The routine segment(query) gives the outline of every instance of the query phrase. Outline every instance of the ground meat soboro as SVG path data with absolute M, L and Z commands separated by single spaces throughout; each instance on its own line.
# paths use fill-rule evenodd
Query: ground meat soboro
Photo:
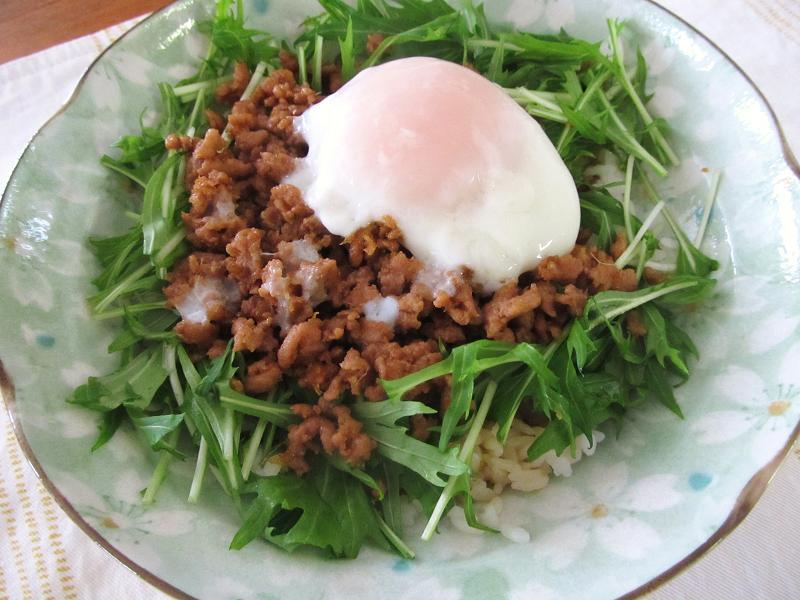
M 403 235 L 390 217 L 369 225 L 345 239 L 330 234 L 306 204 L 297 188 L 281 182 L 308 149 L 292 127 L 293 120 L 321 98 L 309 86 L 296 84 L 297 60 L 285 53 L 280 57 L 285 68 L 268 75 L 248 100 L 238 100 L 251 75 L 244 65 L 237 65 L 233 80 L 217 89 L 217 100 L 231 107 L 226 120 L 211 109 L 206 114 L 210 127 L 202 139 L 170 136 L 167 141 L 170 148 L 187 152 L 186 185 L 190 192 L 190 208 L 182 217 L 194 251 L 174 267 L 165 290 L 169 305 L 178 309 L 183 317 L 174 330 L 199 353 L 218 354 L 232 338 L 235 351 L 245 354 L 246 370 L 235 384 L 254 396 L 266 393 L 289 379 L 317 395 L 317 404 L 296 404 L 291 408 L 303 420 L 289 430 L 282 463 L 301 474 L 308 470 L 307 452 L 336 453 L 353 465 L 364 464 L 375 446 L 342 400 L 359 396 L 375 402 L 386 397 L 378 379 L 400 378 L 442 359 L 438 343 L 459 344 L 482 338 L 507 341 L 545 343 L 560 335 L 568 321 L 582 311 L 589 295 L 604 290 L 633 290 L 638 284 L 633 270 L 615 268 L 613 259 L 625 249 L 625 238 L 617 238 L 609 253 L 587 244 L 585 235 L 569 255 L 544 259 L 537 269 L 485 296 L 473 288 L 469 271 L 432 274 L 403 247 Z M 412 390 L 410 396 L 440 408 L 449 404 L 449 381 L 445 376 Z M 420 417 L 413 422 L 413 434 L 423 439 L 435 421 Z M 329 69 L 324 72 L 328 90 L 340 84 L 339 72 Z M 634 334 L 643 335 L 642 322 L 632 316 L 628 325 Z

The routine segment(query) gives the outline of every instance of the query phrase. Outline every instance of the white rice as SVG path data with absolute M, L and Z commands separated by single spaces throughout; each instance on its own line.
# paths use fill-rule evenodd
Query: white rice
M 540 427 L 532 427 L 518 419 L 513 421 L 505 446 L 497 440 L 498 424 L 488 424 L 481 431 L 471 459 L 471 494 L 475 502 L 478 519 L 486 525 L 499 530 L 504 537 L 516 543 L 529 543 L 531 534 L 522 527 L 512 522 L 513 515 L 504 515 L 501 494 L 507 489 L 525 493 L 537 491 L 545 487 L 553 475 L 566 477 L 572 475 L 572 466 L 584 456 L 593 455 L 597 444 L 605 438 L 601 432 L 593 432 L 594 444 L 590 445 L 585 435 L 578 436 L 574 457 L 569 448 L 559 455 L 551 450 L 533 462 L 527 460 L 527 450 L 544 429 Z M 452 524 L 461 531 L 478 531 L 467 526 L 462 507 L 455 506 L 449 514 Z
M 520 526 L 501 525 L 500 531 L 502 535 L 511 541 L 517 543 L 528 543 L 530 540 L 530 533 Z

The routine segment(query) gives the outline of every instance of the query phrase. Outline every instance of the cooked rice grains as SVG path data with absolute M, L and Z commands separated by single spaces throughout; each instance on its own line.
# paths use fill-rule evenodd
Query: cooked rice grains
M 472 474 L 470 494 L 478 505 L 477 516 L 483 524 L 496 529 L 506 538 L 515 543 L 526 543 L 530 541 L 530 533 L 504 513 L 504 502 L 501 496 L 506 489 L 527 493 L 540 490 L 547 486 L 552 476 L 569 477 L 572 473 L 572 466 L 584 456 L 593 456 L 597 446 L 605 437 L 602 432 L 594 431 L 592 445 L 584 434 L 576 438 L 574 455 L 569 448 L 557 456 L 552 449 L 534 461 L 527 460 L 527 450 L 543 431 L 542 427 L 531 426 L 519 419 L 514 419 L 504 446 L 497 440 L 498 424 L 489 424 L 481 430 L 470 464 Z M 458 530 L 480 535 L 481 530 L 468 526 L 463 509 L 455 505 L 448 514 L 450 521 Z

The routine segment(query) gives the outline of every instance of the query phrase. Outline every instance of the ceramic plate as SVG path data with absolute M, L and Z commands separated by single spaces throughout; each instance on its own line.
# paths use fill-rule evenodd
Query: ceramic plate
M 185 0 L 155 14 L 114 45 L 92 66 L 68 106 L 36 136 L 21 160 L 6 191 L 0 214 L 0 345 L 5 393 L 20 441 L 47 486 L 79 525 L 131 568 L 171 594 L 221 598 L 553 598 L 562 597 L 609 598 L 644 589 L 676 571 L 740 521 L 759 495 L 796 433 L 800 411 L 800 293 L 800 188 L 770 109 L 745 76 L 715 47 L 684 23 L 645 0 L 502 0 L 485 2 L 491 20 L 535 31 L 556 31 L 562 27 L 584 39 L 605 40 L 607 16 L 628 19 L 651 66 L 654 110 L 674 124 L 674 143 L 684 160 L 661 189 L 690 232 L 696 229 L 708 184 L 705 168 L 724 170 L 724 178 L 704 249 L 722 263 L 715 298 L 687 317 L 687 324 L 700 346 L 701 358 L 689 383 L 677 390 L 687 420 L 681 421 L 657 405 L 631 413 L 618 437 L 609 432 L 596 455 L 537 495 L 504 495 L 506 511 L 515 510 L 516 522 L 530 533 L 530 542 L 518 545 L 500 536 L 461 533 L 448 522 L 432 543 L 413 543 L 419 557 L 412 562 L 368 548 L 355 561 L 335 561 L 300 552 L 290 555 L 258 542 L 236 553 L 226 549 L 238 524 L 227 500 L 210 485 L 196 508 L 185 504 L 193 464 L 176 462 L 155 506 L 145 511 L 138 500 L 156 460 L 125 430 L 98 453 L 88 452 L 96 432 L 92 413 L 67 406 L 63 400 L 74 385 L 113 366 L 105 351 L 116 326 L 91 320 L 84 304 L 96 266 L 85 244 L 86 235 L 115 233 L 126 227 L 122 211 L 129 192 L 97 160 L 121 134 L 135 128 L 143 108 L 157 105 L 156 81 L 174 81 L 193 72 L 205 48 L 193 25 L 210 10 L 210 2 Z M 289 37 L 304 15 L 317 11 L 314 1 L 246 1 L 250 24 Z M 407 524 L 408 533 L 422 528 L 419 521 Z

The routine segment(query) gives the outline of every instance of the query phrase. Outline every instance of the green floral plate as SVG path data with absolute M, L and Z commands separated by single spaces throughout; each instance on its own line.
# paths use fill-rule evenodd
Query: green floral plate
M 18 165 L 0 206 L 0 353 L 3 390 L 21 443 L 45 484 L 73 519 L 117 558 L 157 586 L 177 596 L 228 598 L 606 598 L 644 591 L 679 570 L 734 527 L 750 509 L 797 434 L 800 415 L 800 293 L 800 185 L 770 108 L 750 82 L 722 53 L 689 26 L 646 0 L 499 0 L 486 2 L 490 19 L 537 31 L 564 29 L 586 39 L 604 39 L 607 16 L 629 19 L 650 64 L 656 111 L 675 124 L 675 144 L 684 160 L 662 188 L 691 233 L 697 226 L 708 183 L 704 167 L 725 171 L 705 248 L 722 263 L 716 296 L 686 319 L 702 353 L 693 378 L 677 392 L 687 418 L 683 422 L 657 405 L 631 414 L 618 437 L 609 431 L 597 454 L 538 494 L 504 496 L 505 510 L 531 537 L 523 544 L 502 537 L 461 532 L 448 521 L 432 543 L 413 543 L 419 557 L 413 563 L 369 548 L 353 561 L 333 561 L 300 552 L 290 555 L 258 542 L 237 553 L 226 549 L 238 523 L 222 493 L 207 493 L 196 507 L 184 502 L 193 465 L 177 462 L 155 506 L 145 510 L 138 499 L 155 461 L 126 430 L 96 454 L 88 452 L 96 431 L 93 416 L 62 401 L 73 386 L 113 366 L 105 351 L 116 326 L 91 320 L 84 302 L 96 267 L 84 241 L 88 235 L 122 230 L 126 191 L 97 161 L 118 136 L 135 126 L 143 109 L 157 104 L 156 82 L 188 76 L 203 54 L 204 42 L 193 25 L 210 10 L 210 1 L 183 0 L 145 20 L 94 63 L 66 108 L 37 134 Z M 289 37 L 304 15 L 317 11 L 314 1 L 246 1 L 252 25 Z M 420 529 L 420 522 L 410 522 L 406 531 Z

